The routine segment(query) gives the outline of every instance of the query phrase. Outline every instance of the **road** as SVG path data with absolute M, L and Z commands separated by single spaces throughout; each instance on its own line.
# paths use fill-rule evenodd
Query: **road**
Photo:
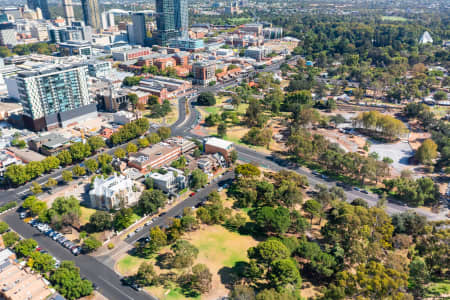
M 143 292 L 138 292 L 127 286 L 123 286 L 120 281 L 120 277 L 114 271 L 92 257 L 88 255 L 73 256 L 68 250 L 64 248 L 58 243 L 47 237 L 31 226 L 20 220 L 16 212 L 11 212 L 2 216 L 2 219 L 8 223 L 15 231 L 25 238 L 32 238 L 37 241 L 40 246 L 61 261 L 66 260 L 74 261 L 76 265 L 80 268 L 81 275 L 93 282 L 99 287 L 99 292 L 104 295 L 107 299 L 131 299 L 148 299 L 155 300 L 157 299 Z
M 10 226 L 14 230 L 24 237 L 35 239 L 41 247 L 60 260 L 73 260 L 80 269 L 81 274 L 98 286 L 101 293 L 109 299 L 156 299 L 143 292 L 138 292 L 121 284 L 119 275 L 98 260 L 88 255 L 74 256 L 56 242 L 44 236 L 35 229 L 19 219 L 16 212 L 10 212 L 1 216 Z M 314 176 L 306 169 L 295 167 L 287 167 L 287 162 L 236 144 L 236 148 L 240 160 L 257 163 L 264 167 L 277 171 L 284 168 L 293 170 L 308 177 L 310 185 L 320 183 L 333 186 L 336 182 L 325 181 Z M 198 94 L 194 94 L 188 99 L 179 99 L 179 118 L 171 127 L 172 135 L 179 136 L 190 136 L 201 139 L 203 137 L 190 133 L 191 129 L 197 124 L 199 113 L 192 104 Z M 191 207 L 205 199 L 209 193 L 218 188 L 218 182 L 213 182 L 193 196 L 178 204 L 169 210 L 166 215 L 157 219 L 151 226 L 165 226 L 175 215 L 180 215 L 185 207 Z M 30 183 L 18 188 L 0 191 L 2 196 L 0 202 L 3 203 L 15 200 L 21 200 L 29 191 Z M 363 198 L 371 205 L 375 205 L 378 200 L 376 196 L 365 194 L 353 190 L 345 192 L 349 201 L 355 198 Z M 42 185 L 51 177 L 59 179 L 64 170 L 70 170 L 72 166 L 56 170 L 49 174 L 39 177 L 36 181 Z M 217 91 L 229 86 L 236 86 L 239 82 L 235 81 L 208 87 L 200 88 L 198 92 L 207 91 Z M 410 209 L 393 203 L 388 203 L 386 209 L 389 214 L 401 212 Z M 132 244 L 148 234 L 148 230 L 144 230 L 124 241 Z M 254 71 L 256 72 L 270 72 L 278 69 L 281 64 L 275 64 L 264 69 Z M 443 217 L 427 212 L 417 211 L 427 216 L 431 221 Z M 233 178 L 234 174 L 229 172 L 221 178 L 219 183 Z M 123 145 L 105 150 L 103 153 L 113 154 L 118 147 L 126 147 Z M 188 100 L 189 115 L 186 110 L 186 102 Z M 295 56 L 292 60 L 297 59 Z

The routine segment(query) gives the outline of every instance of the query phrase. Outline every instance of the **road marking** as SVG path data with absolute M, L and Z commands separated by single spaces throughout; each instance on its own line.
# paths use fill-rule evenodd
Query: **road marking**
M 99 276 L 100 281 L 101 280 L 109 286 L 111 287 L 123 295 L 127 298 L 133 300 L 134 300 L 134 299 L 130 297 L 126 294 L 124 293 L 119 289 L 113 285 L 111 284 L 105 279 L 101 276 Z

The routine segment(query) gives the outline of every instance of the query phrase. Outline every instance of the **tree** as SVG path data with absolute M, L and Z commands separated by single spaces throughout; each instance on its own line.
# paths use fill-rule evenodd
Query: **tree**
M 289 210 L 287 208 L 281 207 L 274 208 L 269 206 L 265 206 L 258 209 L 251 214 L 252 219 L 254 219 L 256 224 L 262 229 L 266 232 L 273 232 L 278 234 L 282 234 L 286 232 L 291 225 L 290 216 Z
M 158 134 L 161 140 L 164 140 L 170 137 L 171 135 L 171 131 L 170 127 L 159 127 L 157 131 Z
M 15 245 L 14 250 L 18 257 L 29 257 L 35 250 L 38 245 L 36 241 L 32 239 L 25 239 L 21 240 Z
M 261 173 L 261 172 L 258 167 L 252 164 L 239 164 L 241 165 L 237 165 L 235 169 L 235 174 L 239 176 L 240 175 L 244 176 L 245 177 L 259 177 Z
M 5 170 L 4 176 L 7 180 L 7 181 L 11 183 L 15 186 L 21 185 L 31 179 L 31 177 L 24 166 L 20 165 L 15 165 L 15 164 L 7 167 L 6 172 Z
M 211 287 L 212 279 L 212 275 L 207 266 L 203 264 L 198 264 L 192 267 L 192 275 L 190 279 L 191 281 L 191 289 L 192 289 L 199 292 L 200 293 L 207 293 L 210 291 Z
M 410 288 L 413 292 L 416 297 L 423 297 L 425 290 L 425 285 L 429 282 L 430 276 L 427 265 L 423 259 L 419 257 L 415 257 L 409 265 L 409 276 Z
M 130 226 L 132 222 L 133 210 L 130 208 L 122 208 L 114 214 L 113 222 L 113 226 L 116 231 L 120 231 Z
M 88 138 L 87 141 L 89 145 L 91 150 L 95 152 L 99 149 L 104 147 L 107 145 L 101 136 L 92 136 Z
M 171 250 L 175 253 L 174 254 L 171 264 L 173 268 L 186 268 L 192 266 L 194 262 L 198 255 L 199 251 L 197 248 L 185 240 L 178 240 L 171 246 Z
M 6 232 L 9 228 L 9 225 L 5 222 L 4 221 L 0 221 L 0 234 L 2 234 Z
M 138 148 L 136 144 L 132 143 L 128 143 L 126 147 L 127 154 L 128 153 L 134 153 L 138 151 Z
M 91 155 L 91 148 L 89 144 L 81 142 L 77 142 L 77 143 L 72 144 L 69 149 L 70 154 L 73 160 L 77 161 L 81 161 L 85 158 Z
M 363 296 L 369 299 L 384 299 L 388 298 L 397 299 L 404 299 L 405 294 L 402 291 L 407 289 L 407 275 L 406 273 L 386 267 L 379 262 L 371 261 L 367 263 L 359 265 L 355 273 L 348 271 L 344 271 L 337 274 L 337 279 L 336 284 L 332 284 L 325 294 L 325 299 L 336 299 L 330 295 L 343 294 L 350 298 L 354 298 Z
M 32 268 L 37 271 L 45 274 L 51 271 L 55 268 L 54 266 L 55 262 L 52 256 L 46 253 L 41 253 L 36 251 L 31 253 L 30 257 L 28 262 L 30 263 L 31 260 L 32 264 Z
M 207 184 L 208 180 L 208 178 L 207 174 L 198 169 L 195 169 L 191 174 L 190 184 L 191 188 L 195 190 L 203 187 Z
M 102 243 L 92 236 L 90 236 L 83 240 L 82 249 L 87 253 L 97 250 L 102 244 Z
M 30 208 L 31 214 L 34 216 L 39 216 L 43 214 L 43 213 L 47 211 L 47 206 L 46 202 L 42 201 L 35 201 Z
M 303 208 L 308 214 L 310 217 L 310 223 L 312 226 L 312 221 L 314 217 L 319 215 L 321 211 L 322 207 L 320 203 L 313 199 L 309 199 L 311 200 L 308 200 L 304 203 Z
M 230 159 L 232 163 L 235 163 L 236 162 L 238 158 L 238 154 L 236 150 L 232 150 L 230 154 Z
M 229 295 L 230 299 L 233 300 L 255 300 L 255 292 L 253 288 L 249 286 L 241 284 L 239 285 L 235 285 Z
M 63 150 L 56 156 L 59 160 L 61 165 L 66 166 L 71 164 L 72 162 L 72 157 L 71 153 L 67 150 Z
M 26 209 L 30 209 L 35 202 L 38 201 L 37 197 L 33 195 L 29 196 L 28 196 L 24 201 L 22 205 L 22 207 Z
M 161 141 L 161 138 L 159 134 L 157 133 L 151 133 L 151 134 L 147 136 L 147 138 L 150 144 L 152 145 L 157 143 Z
M 200 93 L 197 99 L 197 103 L 200 105 L 205 106 L 212 106 L 216 104 L 216 99 L 213 93 L 209 92 L 203 92 L 201 93 Z
M 126 86 L 131 86 L 138 85 L 142 78 L 141 76 L 128 76 L 124 78 L 123 83 Z
M 112 217 L 110 213 L 103 211 L 97 211 L 89 217 L 89 224 L 92 228 L 93 231 L 100 232 L 111 229 L 112 227 Z
M 72 172 L 66 170 L 62 172 L 62 179 L 67 183 L 73 180 Z
M 138 202 L 137 207 L 138 211 L 142 214 L 145 215 L 150 215 L 156 213 L 160 207 L 162 207 L 165 203 L 167 199 L 167 198 L 162 191 L 158 190 L 145 190 L 141 195 Z
M 126 155 L 126 151 L 124 149 L 120 148 L 119 147 L 116 151 L 115 149 L 114 156 L 120 159 L 123 159 Z
M 50 188 L 57 185 L 58 181 L 53 178 L 49 178 L 45 185 L 46 188 Z
M 296 265 L 292 259 L 288 258 L 286 259 L 279 259 L 274 261 L 271 265 L 271 271 L 268 275 L 271 285 L 279 290 L 289 285 L 296 287 L 300 285 L 302 281 L 300 274 Z
M 247 252 L 250 259 L 255 259 L 258 263 L 263 265 L 268 266 L 274 261 L 278 259 L 285 259 L 290 257 L 290 252 L 283 243 L 277 240 L 273 239 L 268 239 L 267 241 L 261 242 L 255 247 L 249 248 Z
M 135 110 L 136 109 L 139 98 L 138 97 L 135 93 L 129 93 L 128 95 L 129 103 L 131 103 L 133 110 Z
M 3 234 L 2 237 L 4 244 L 6 247 L 10 247 L 14 245 L 18 240 L 19 242 L 20 237 L 19 236 L 16 232 L 11 231 Z
M 159 249 L 161 247 L 165 246 L 167 243 L 167 236 L 159 227 L 155 227 L 150 230 L 150 237 L 151 243 L 155 248 L 155 250 Z
M 139 267 L 139 268 L 136 275 L 135 276 L 135 282 L 142 286 L 150 286 L 154 284 L 157 279 L 157 275 L 155 271 L 154 270 L 153 265 L 150 263 L 143 262 Z
M 424 141 L 415 154 L 416 159 L 420 162 L 424 164 L 431 164 L 432 160 L 436 158 L 437 156 L 437 145 L 432 139 L 428 139 Z
M 80 166 L 81 165 L 77 165 L 73 167 L 72 171 L 74 175 L 80 177 L 85 175 L 86 174 L 86 170 L 85 168 Z
M 226 136 L 227 132 L 227 127 L 226 123 L 221 123 L 218 125 L 217 132 L 217 133 L 219 137 L 223 137 Z
M 81 279 L 80 275 L 79 270 L 72 261 L 63 261 L 60 267 L 55 270 L 50 277 L 50 281 L 52 284 L 61 295 L 67 299 L 72 300 L 87 296 L 91 294 L 93 290 L 92 283 L 85 279 Z
M 140 138 L 138 141 L 139 148 L 145 148 L 149 146 L 150 144 L 148 140 L 149 139 L 144 138 Z
M 36 195 L 42 193 L 43 191 L 41 185 L 36 182 L 33 182 L 32 185 L 33 186 L 29 189 L 33 192 L 32 193 Z
M 60 166 L 60 162 L 58 158 L 54 156 L 49 156 L 47 157 L 41 161 L 41 163 L 44 169 L 44 172 L 48 172 L 54 169 L 56 169 Z
M 90 174 L 91 174 L 95 173 L 98 169 L 99 166 L 97 160 L 93 159 L 86 159 L 84 163 L 86 167 Z
M 434 100 L 439 101 L 443 100 L 447 100 L 448 98 L 448 96 L 446 92 L 444 91 L 437 91 L 436 93 L 435 91 L 434 97 L 433 95 Z

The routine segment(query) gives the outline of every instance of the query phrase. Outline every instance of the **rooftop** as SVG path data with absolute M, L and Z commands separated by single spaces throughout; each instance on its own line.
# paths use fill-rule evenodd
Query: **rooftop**
M 212 137 L 205 139 L 205 144 L 208 145 L 223 149 L 228 149 L 232 147 L 233 145 L 233 143 L 225 140 L 213 137 Z

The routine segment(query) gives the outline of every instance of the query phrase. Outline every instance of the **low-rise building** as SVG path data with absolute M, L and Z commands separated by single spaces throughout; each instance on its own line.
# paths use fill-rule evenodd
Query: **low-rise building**
M 170 193 L 186 188 L 187 184 L 187 180 L 182 171 L 172 168 L 168 168 L 166 174 L 157 173 L 159 172 L 151 173 L 149 176 L 153 181 L 154 186 L 159 189 L 165 192 Z
M 119 111 L 113 114 L 113 122 L 122 125 L 130 123 L 136 119 L 136 115 L 134 113 L 126 111 Z
M 1 285 L 0 294 L 2 298 L 10 300 L 39 299 L 46 299 L 53 294 L 52 290 L 49 288 L 48 283 L 42 276 L 28 268 L 23 267 L 11 260 L 7 260 L 0 264 L 0 281 Z
M 181 147 L 171 145 L 167 143 L 162 142 L 141 150 L 139 152 L 130 154 L 128 165 L 139 170 L 140 172 L 145 173 L 151 170 L 151 169 L 158 168 L 164 165 L 168 164 L 177 159 L 181 156 Z
M 204 152 L 208 154 L 212 154 L 219 153 L 229 162 L 231 161 L 230 156 L 231 153 L 234 149 L 234 145 L 232 142 L 226 141 L 225 140 L 213 137 L 209 137 L 211 138 L 206 138 L 204 141 Z
M 165 141 L 165 142 L 171 145 L 180 147 L 181 149 L 181 154 L 183 154 L 196 148 L 197 147 L 195 143 L 193 141 L 186 139 L 182 137 L 172 137 L 166 140 Z
M 160 102 L 164 100 L 173 98 L 181 96 L 191 92 L 192 86 L 190 81 L 172 78 L 160 76 L 155 76 L 144 79 L 140 81 L 138 89 L 144 92 L 147 92 L 159 98 Z
M 30 149 L 34 151 L 39 152 L 47 156 L 54 155 L 69 147 L 71 140 L 59 134 L 55 133 L 50 133 L 28 140 L 28 145 Z
M 5 150 L 0 150 L 0 176 L 3 176 L 8 166 L 16 164 L 20 164 L 21 162 L 11 151 Z
M 138 201 L 140 193 L 135 183 L 129 178 L 122 175 L 116 175 L 116 174 L 106 179 L 102 177 L 96 177 L 93 183 L 93 187 L 89 193 L 91 207 L 101 209 L 109 210 L 118 208 L 121 206 L 125 206 L 125 207 L 133 205 Z
M 151 49 L 149 48 L 144 47 L 142 48 L 134 48 L 129 50 L 119 51 L 113 51 L 112 53 L 114 60 L 121 61 L 127 61 L 140 58 L 141 57 L 151 54 Z

